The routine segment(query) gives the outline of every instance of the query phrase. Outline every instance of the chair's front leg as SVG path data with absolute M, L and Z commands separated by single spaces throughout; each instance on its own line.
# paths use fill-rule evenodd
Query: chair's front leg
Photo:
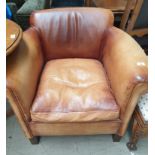
M 39 144 L 40 138 L 41 137 L 37 136 L 29 139 L 31 143 L 31 144 L 35 145 L 33 144 Z
M 113 134 L 112 136 L 113 142 L 120 142 L 120 141 L 122 137 L 123 136 L 116 135 L 118 134 Z

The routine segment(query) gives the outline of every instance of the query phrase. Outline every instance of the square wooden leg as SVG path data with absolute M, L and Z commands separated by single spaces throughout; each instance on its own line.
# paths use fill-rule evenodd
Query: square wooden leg
M 120 142 L 120 141 L 122 137 L 116 134 L 113 134 L 112 136 L 113 142 Z
M 30 139 L 29 139 L 32 145 L 33 144 L 34 145 L 35 144 L 39 144 L 40 138 L 41 137 L 34 137 Z

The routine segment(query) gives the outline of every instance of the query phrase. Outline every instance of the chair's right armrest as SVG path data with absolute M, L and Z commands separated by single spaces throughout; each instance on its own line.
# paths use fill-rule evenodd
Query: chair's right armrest
M 148 74 L 148 70 L 147 57 L 143 50 L 134 39 L 125 32 L 115 27 L 110 27 L 107 31 L 104 49 L 103 52 L 103 59 L 102 59 L 112 90 L 114 95 L 117 102 L 120 107 L 120 118 L 122 121 L 122 126 L 119 131 L 119 135 L 121 135 L 122 136 L 125 132 L 130 119 L 137 103 L 138 99 L 142 93 L 146 92 L 147 90 Z
M 17 48 L 11 55 L 7 56 L 7 64 L 6 68 L 7 68 L 6 74 L 7 88 L 7 96 L 10 102 L 13 101 L 15 102 L 10 104 L 12 105 L 17 104 L 14 106 L 18 106 L 18 107 L 24 114 L 24 115 L 28 121 L 30 118 L 30 108 L 37 89 L 38 82 L 42 69 L 44 62 L 40 40 L 36 29 L 34 28 L 30 28 L 22 34 L 24 35 L 23 36 L 21 41 L 18 47 Z

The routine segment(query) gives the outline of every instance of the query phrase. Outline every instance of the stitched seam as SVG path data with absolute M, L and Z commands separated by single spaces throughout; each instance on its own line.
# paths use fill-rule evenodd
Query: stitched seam
M 99 56 L 98 58 L 101 62 L 102 60 L 103 54 L 104 44 L 105 46 L 104 42 L 106 35 L 106 31 L 105 29 L 102 35 L 102 37 L 100 43 L 99 52 Z
M 130 102 L 132 98 L 133 94 L 134 91 L 137 86 L 137 85 L 141 84 L 145 84 L 146 83 L 147 85 L 147 82 L 139 82 L 133 86 L 132 90 L 126 105 L 125 104 L 125 109 L 126 109 L 124 113 L 125 114 L 127 110 L 127 106 L 130 105 L 131 102 Z
M 32 112 L 31 110 L 31 114 L 35 114 L 33 115 L 42 114 L 51 114 L 49 113 L 53 114 L 52 113 L 58 114 L 56 113 L 65 113 L 63 114 L 67 113 L 65 114 L 72 113 L 89 113 L 93 112 L 100 113 L 112 111 L 113 112 L 119 112 L 119 107 L 118 109 L 110 110 L 96 111 L 80 112 L 50 112 L 52 111 L 46 112 L 36 112 L 38 111 Z M 36 114 L 36 113 L 37 113 L 38 114 Z
M 24 123 L 30 135 L 32 136 L 32 133 L 29 127 L 27 118 L 25 117 L 23 109 L 22 109 L 20 100 L 18 96 L 19 95 L 16 95 L 15 91 L 12 90 L 14 89 L 8 88 L 8 90 L 9 90 L 12 97 L 16 104 L 18 109 L 19 109 L 19 114 L 20 112 L 21 117 L 24 121 Z

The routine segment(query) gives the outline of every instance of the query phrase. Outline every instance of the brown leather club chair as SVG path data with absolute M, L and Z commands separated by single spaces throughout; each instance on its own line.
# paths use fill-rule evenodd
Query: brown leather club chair
M 22 41 L 17 49 L 7 59 L 7 97 L 27 138 L 34 144 L 38 143 L 38 136 L 74 135 L 113 134 L 113 140 L 118 142 L 125 133 L 132 114 L 135 108 L 139 96 L 147 90 L 147 58 L 142 49 L 128 34 L 113 26 L 113 15 L 110 10 L 95 8 L 63 8 L 59 9 L 53 9 L 37 11 L 32 14 L 30 19 L 31 27 L 24 32 Z

